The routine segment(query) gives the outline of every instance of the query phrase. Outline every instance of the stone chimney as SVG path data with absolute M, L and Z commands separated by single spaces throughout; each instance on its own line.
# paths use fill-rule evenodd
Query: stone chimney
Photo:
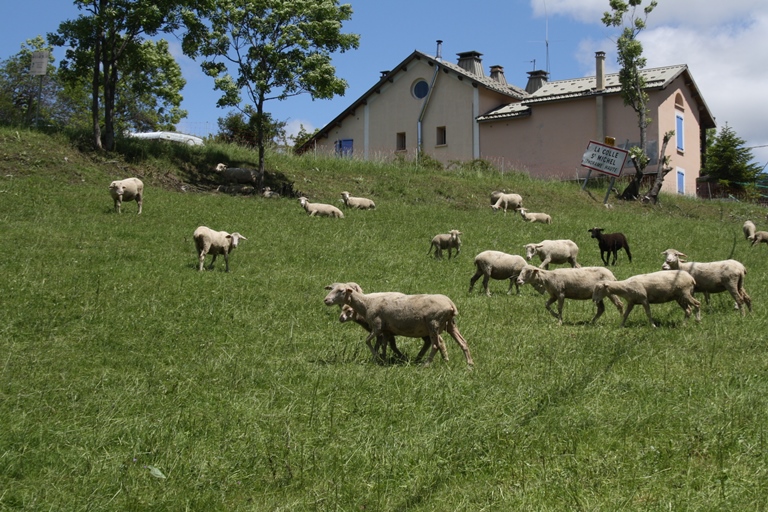
M 483 71 L 481 58 L 482 54 L 476 51 L 471 51 L 467 52 L 458 53 L 458 66 L 470 73 L 481 77 L 485 76 Z
M 497 82 L 503 85 L 507 85 L 507 82 L 505 78 L 504 71 L 503 67 L 499 65 L 494 65 L 490 67 L 490 77 Z
M 596 64 L 596 83 L 595 90 L 599 92 L 603 91 L 605 87 L 605 52 L 601 51 L 595 52 Z
M 534 93 L 542 87 L 548 81 L 548 77 L 549 73 L 543 70 L 537 70 L 528 72 L 529 78 L 525 90 L 530 94 Z

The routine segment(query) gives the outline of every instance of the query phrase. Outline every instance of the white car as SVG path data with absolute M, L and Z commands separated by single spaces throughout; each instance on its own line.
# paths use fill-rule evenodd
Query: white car
M 128 133 L 129 137 L 144 139 L 149 139 L 168 140 L 183 143 L 194 146 L 201 146 L 205 144 L 202 138 L 191 135 L 184 134 L 176 132 L 162 131 L 155 132 L 135 133 L 137 132 Z

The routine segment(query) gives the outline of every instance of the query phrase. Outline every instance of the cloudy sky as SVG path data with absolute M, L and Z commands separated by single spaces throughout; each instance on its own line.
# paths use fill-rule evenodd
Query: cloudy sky
M 303 96 L 267 105 L 275 118 L 286 121 L 295 132 L 301 124 L 308 130 L 322 127 L 377 82 L 381 71 L 393 68 L 415 49 L 434 55 L 438 38 L 443 41 L 443 59 L 455 61 L 457 52 L 474 50 L 481 53 L 486 73 L 491 65 L 503 65 L 507 81 L 524 88 L 529 70 L 549 68 L 551 80 L 594 75 L 594 52 L 606 51 L 608 72 L 616 72 L 615 41 L 620 30 L 603 26 L 600 20 L 609 0 L 478 0 L 471 2 L 456 0 L 347 0 L 354 9 L 353 17 L 343 30 L 361 34 L 360 49 L 333 57 L 338 74 L 350 84 L 346 96 L 318 102 Z M 720 128 L 727 123 L 751 148 L 757 164 L 768 164 L 768 102 L 764 96 L 768 88 L 768 0 L 659 0 L 641 37 L 649 67 L 687 64 Z M 4 30 L 0 32 L 0 60 L 16 53 L 25 40 L 54 31 L 62 21 L 75 18 L 79 12 L 69 0 L 28 0 L 4 4 Z M 217 94 L 213 91 L 212 80 L 201 73 L 198 64 L 181 55 L 177 41 L 170 41 L 188 83 L 183 93 L 189 116 L 178 130 L 201 135 L 217 130 L 217 120 L 228 112 L 216 108 Z M 62 48 L 53 53 L 58 60 L 64 56 Z

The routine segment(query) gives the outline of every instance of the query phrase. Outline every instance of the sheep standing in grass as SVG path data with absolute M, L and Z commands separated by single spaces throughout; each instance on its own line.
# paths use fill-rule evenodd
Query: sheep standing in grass
M 518 194 L 511 193 L 509 194 L 500 194 L 497 199 L 496 203 L 491 206 L 494 212 L 502 208 L 506 215 L 507 209 L 515 210 L 522 207 L 522 197 Z
M 509 279 L 509 286 L 507 294 L 511 294 L 513 283 L 519 295 L 519 286 L 516 281 L 519 274 L 522 269 L 526 264 L 525 259 L 518 255 L 512 255 L 499 251 L 488 250 L 480 253 L 474 258 L 474 264 L 476 268 L 476 272 L 470 280 L 469 293 L 471 293 L 476 282 L 483 275 L 483 287 L 487 296 L 492 296 L 488 288 L 489 279 L 502 280 Z
M 735 309 L 740 310 L 743 316 L 745 313 L 743 307 L 744 303 L 751 312 L 751 299 L 744 288 L 744 282 L 747 271 L 744 265 L 738 261 L 733 259 L 710 262 L 685 262 L 686 255 L 674 249 L 668 249 L 661 254 L 665 256 L 665 261 L 662 267 L 663 270 L 683 270 L 692 275 L 695 281 L 694 293 L 702 292 L 708 305 L 710 293 L 719 293 L 729 291 L 735 302 Z
M 367 198 L 350 196 L 350 193 L 346 191 L 341 192 L 342 200 L 346 206 L 350 208 L 363 209 L 375 209 L 375 204 L 372 200 Z
M 752 241 L 755 235 L 756 229 L 755 224 L 750 220 L 744 222 L 742 227 L 745 239 Z
M 545 213 L 529 213 L 527 209 L 521 207 L 516 210 L 520 212 L 521 216 L 525 221 L 533 223 L 536 222 L 548 224 L 552 224 L 552 220 L 551 216 Z
M 536 244 L 528 244 L 524 246 L 526 251 L 526 258 L 529 262 L 536 254 L 541 261 L 540 268 L 547 269 L 550 263 L 559 264 L 569 263 L 573 267 L 579 268 L 580 266 L 577 261 L 579 249 L 577 245 L 571 240 L 545 240 Z
M 332 205 L 320 203 L 310 203 L 306 197 L 300 197 L 299 200 L 300 204 L 310 216 L 323 216 L 340 218 L 344 218 L 344 214 L 339 209 Z
M 394 335 L 419 338 L 429 336 L 432 349 L 425 363 L 430 364 L 439 349 L 444 360 L 448 360 L 447 352 L 440 334 L 446 330 L 463 350 L 468 366 L 474 365 L 467 343 L 458 330 L 455 319 L 458 313 L 456 306 L 448 296 L 437 294 L 407 295 L 399 298 L 381 297 L 370 297 L 357 291 L 350 287 L 344 289 L 334 288 L 324 299 L 325 305 L 340 304 L 347 304 L 357 313 L 363 316 L 372 330 L 366 340 L 373 353 L 370 341 L 374 337 L 378 339 L 386 333 Z
M 632 257 L 628 243 L 625 235 L 621 233 L 617 233 L 603 234 L 604 228 L 595 227 L 587 231 L 591 233 L 591 237 L 598 240 L 601 258 L 606 266 L 612 253 L 613 259 L 612 265 L 616 264 L 618 250 L 624 249 L 631 263 Z
M 549 271 L 527 264 L 521 271 L 517 279 L 517 285 L 531 284 L 540 294 L 547 293 L 549 297 L 545 305 L 548 312 L 558 319 L 558 324 L 562 325 L 562 311 L 565 299 L 582 300 L 588 300 L 593 299 L 593 292 L 596 284 L 601 281 L 616 281 L 611 271 L 603 267 L 562 268 Z M 602 298 L 596 302 L 597 311 L 591 322 L 595 323 L 606 310 Z M 621 302 L 614 294 L 606 294 L 621 314 L 623 306 Z M 558 302 L 558 309 L 556 314 L 550 307 L 554 302 Z
M 461 232 L 457 230 L 452 230 L 446 234 L 439 234 L 433 237 L 431 241 L 429 250 L 427 255 L 431 255 L 433 247 L 435 250 L 434 254 L 436 259 L 442 259 L 442 251 L 448 249 L 448 257 L 450 260 L 452 253 L 452 249 L 456 249 L 457 258 L 460 252 L 461 241 L 460 238 Z
M 751 246 L 757 245 L 762 242 L 768 244 L 768 232 L 766 231 L 756 231 L 753 236 Z
M 500 196 L 506 193 L 505 190 L 496 190 L 491 193 L 490 198 L 490 204 L 493 205 L 497 202 Z
M 651 326 L 656 327 L 651 317 L 650 304 L 653 304 L 676 301 L 685 312 L 685 319 L 689 318 L 694 307 L 696 314 L 696 320 L 700 321 L 700 303 L 693 296 L 693 292 L 696 282 L 690 274 L 684 271 L 669 271 L 666 270 L 647 274 L 641 274 L 622 281 L 603 281 L 594 286 L 593 301 L 598 302 L 610 294 L 618 295 L 627 301 L 627 306 L 620 325 L 624 327 L 627 318 L 636 304 L 642 304 Z
M 144 186 L 142 181 L 137 178 L 133 177 L 127 179 L 112 181 L 109 186 L 109 191 L 114 203 L 114 211 L 121 214 L 121 206 L 123 201 L 129 201 L 136 200 L 138 207 L 138 214 L 142 214 L 143 198 L 143 190 Z
M 233 251 L 238 245 L 240 240 L 247 240 L 247 238 L 236 232 L 231 234 L 225 231 L 215 231 L 205 226 L 200 226 L 194 231 L 193 236 L 198 256 L 198 270 L 202 272 L 206 254 L 210 254 L 213 256 L 210 264 L 209 269 L 213 268 L 217 255 L 221 254 L 224 256 L 226 267 L 226 272 L 229 272 L 229 253 Z

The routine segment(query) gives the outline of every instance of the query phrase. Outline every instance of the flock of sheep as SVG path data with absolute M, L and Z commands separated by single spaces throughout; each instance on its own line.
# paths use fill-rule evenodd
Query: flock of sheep
M 474 257 L 475 274 L 470 278 L 469 293 L 482 275 L 484 292 L 489 296 L 488 284 L 490 279 L 510 281 L 507 293 L 511 294 L 513 283 L 519 295 L 519 286 L 529 284 L 541 294 L 549 296 L 544 306 L 562 325 L 564 300 L 592 300 L 598 309 L 591 322 L 596 322 L 605 311 L 604 298 L 610 300 L 622 316 L 622 328 L 635 305 L 642 305 L 651 326 L 655 327 L 649 305 L 674 301 L 680 305 L 687 319 L 693 314 L 700 321 L 700 304 L 693 293 L 703 293 L 707 304 L 711 293 L 729 292 L 735 301 L 735 307 L 744 316 L 744 305 L 751 311 L 751 300 L 743 286 L 747 268 L 736 260 L 708 262 L 686 262 L 687 255 L 670 248 L 662 253 L 665 259 L 661 271 L 636 275 L 621 281 L 606 267 L 581 267 L 577 261 L 579 248 L 572 240 L 544 240 L 525 245 L 525 257 L 492 250 L 482 251 Z M 365 293 L 356 282 L 328 284 L 324 301 L 327 306 L 338 305 L 341 309 L 340 322 L 354 321 L 369 333 L 365 340 L 375 360 L 385 360 L 388 346 L 399 357 L 404 357 L 395 344 L 395 336 L 423 338 L 424 344 L 415 361 L 419 361 L 431 350 L 424 364 L 430 364 L 438 350 L 446 361 L 447 353 L 441 334 L 446 331 L 462 349 L 469 367 L 474 365 L 468 345 L 456 326 L 457 307 L 449 297 L 439 294 L 406 295 L 396 292 Z M 223 255 L 229 272 L 229 255 L 245 237 L 240 234 L 214 230 L 200 225 L 193 233 L 198 259 L 198 270 L 202 272 L 206 255 L 212 254 L 211 269 L 218 255 Z M 607 267 L 612 255 L 615 266 L 618 251 L 624 250 L 631 263 L 632 257 L 626 237 L 621 233 L 604 234 L 601 227 L 587 230 L 598 242 L 602 261 Z M 116 213 L 120 213 L 122 202 L 135 200 L 141 213 L 143 201 L 143 184 L 137 177 L 112 182 L 109 187 Z M 541 213 L 530 214 L 523 208 L 521 195 L 493 191 L 490 204 L 494 211 L 512 209 L 519 212 L 525 221 L 552 224 L 551 216 Z M 447 249 L 449 260 L 454 250 L 459 255 L 461 246 L 460 231 L 452 229 L 449 233 L 436 235 L 431 241 L 428 253 L 439 259 Z M 308 215 L 344 218 L 344 213 L 334 205 L 311 202 L 303 195 L 298 201 Z M 376 208 L 371 199 L 352 196 L 344 190 L 341 194 L 343 203 L 349 208 L 366 210 Z M 743 228 L 745 238 L 754 245 L 768 240 L 768 231 L 757 231 L 753 222 L 745 221 Z M 571 266 L 549 270 L 549 264 L 567 264 Z M 528 264 L 535 256 L 540 260 L 539 267 Z M 557 312 L 551 308 L 557 301 Z

